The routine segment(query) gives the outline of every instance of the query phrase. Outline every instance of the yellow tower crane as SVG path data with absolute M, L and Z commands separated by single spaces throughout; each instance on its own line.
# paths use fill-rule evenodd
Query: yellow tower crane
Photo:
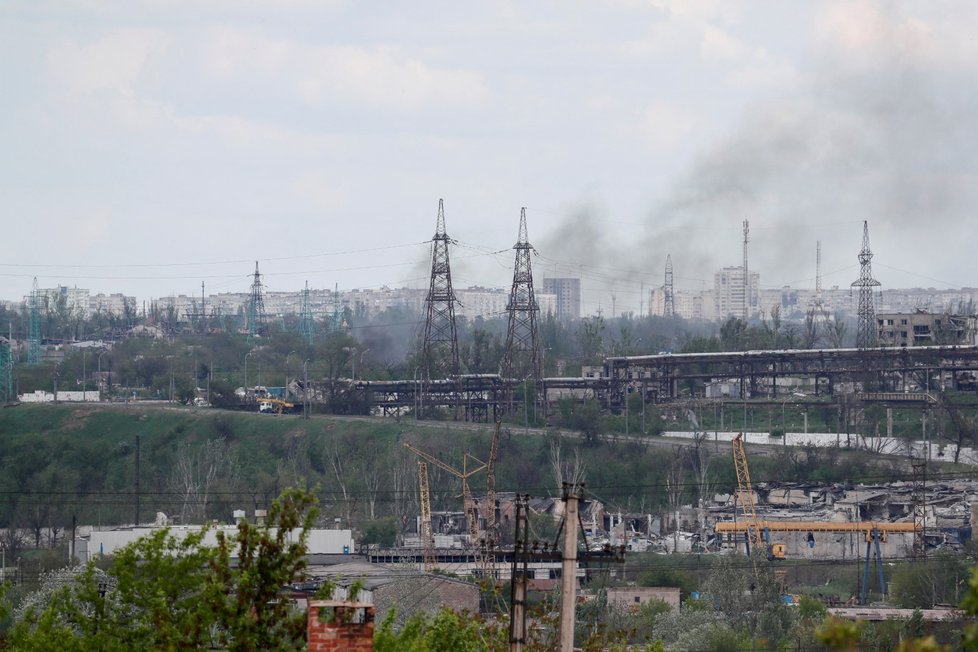
M 462 484 L 463 505 L 470 537 L 470 542 L 473 547 L 479 547 L 479 532 L 478 511 L 471 493 L 469 482 L 469 478 L 487 468 L 487 464 L 467 453 L 463 456 L 462 471 L 458 470 L 439 459 L 413 446 L 405 441 L 403 445 L 427 462 L 459 478 Z M 470 469 L 468 464 L 470 459 L 476 464 Z
M 491 549 L 498 544 L 499 540 L 498 524 L 496 518 L 495 470 L 498 453 L 500 434 L 500 422 L 497 420 L 491 443 L 487 468 L 487 478 L 485 503 L 483 513 L 485 524 L 487 549 Z
M 738 486 L 737 491 L 737 500 L 741 505 L 747 524 L 744 529 L 749 548 L 752 544 L 756 549 L 765 550 L 768 559 L 784 559 L 786 546 L 782 543 L 776 543 L 768 545 L 764 540 L 764 536 L 761 525 L 756 512 L 756 508 L 743 439 L 743 433 L 739 433 L 732 439 L 733 457 Z
M 418 472 L 421 513 L 421 521 L 419 531 L 423 553 L 422 557 L 424 571 L 430 571 L 435 567 L 434 546 L 432 527 L 432 521 L 428 475 L 426 462 L 418 460 Z

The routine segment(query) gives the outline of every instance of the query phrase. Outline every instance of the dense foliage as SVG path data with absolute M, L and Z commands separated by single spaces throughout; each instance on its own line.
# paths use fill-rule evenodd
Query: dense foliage
M 104 573 L 92 562 L 58 589 L 44 592 L 44 599 L 23 610 L 7 637 L 6 645 L 15 650 L 168 650 L 216 648 L 243 652 L 257 650 L 300 650 L 305 648 L 305 615 L 292 609 L 280 593 L 281 587 L 301 577 L 305 564 L 307 534 L 315 515 L 315 500 L 311 493 L 292 489 L 273 502 L 265 525 L 257 526 L 242 520 L 233 537 L 218 531 L 216 548 L 204 544 L 205 532 L 178 536 L 165 529 L 131 544 L 115 555 Z

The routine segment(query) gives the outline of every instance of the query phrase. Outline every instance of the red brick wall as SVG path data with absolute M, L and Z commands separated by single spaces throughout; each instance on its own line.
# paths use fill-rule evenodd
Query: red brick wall
M 307 652 L 334 652 L 338 651 L 361 652 L 372 652 L 374 627 L 374 609 L 372 605 L 333 601 L 310 601 L 308 610 L 307 633 Z M 362 609 L 365 616 L 362 623 L 349 622 L 356 611 Z M 325 617 L 320 618 L 321 611 Z

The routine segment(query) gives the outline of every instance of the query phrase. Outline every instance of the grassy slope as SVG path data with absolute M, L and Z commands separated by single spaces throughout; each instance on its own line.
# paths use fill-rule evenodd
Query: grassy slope
M 0 526 L 47 519 L 67 523 L 73 513 L 82 522 L 132 522 L 136 434 L 141 437 L 142 519 L 151 518 L 155 510 L 178 514 L 183 501 L 177 470 L 181 463 L 192 462 L 195 476 L 206 476 L 205 444 L 224 439 L 238 471 L 235 479 L 219 468 L 208 499 L 207 517 L 226 520 L 233 509 L 262 507 L 285 486 L 303 482 L 320 490 L 324 517 L 342 516 L 361 523 L 368 513 L 369 476 L 377 477 L 375 512 L 378 517 L 398 512 L 403 518 L 416 510 L 415 458 L 399 444 L 405 439 L 457 466 L 466 450 L 482 460 L 487 458 L 491 431 L 471 424 L 396 422 L 380 419 L 317 417 L 307 421 L 293 415 L 275 416 L 196 409 L 117 405 L 107 406 L 23 405 L 0 410 L 0 463 L 6 472 L 0 478 L 0 488 L 10 500 L 0 502 Z M 579 454 L 586 464 L 588 491 L 621 511 L 651 511 L 667 503 L 666 477 L 678 454 L 671 448 L 648 447 L 634 442 L 591 446 L 564 439 L 561 452 L 566 461 Z M 496 484 L 500 491 L 522 491 L 536 496 L 556 494 L 548 437 L 522 435 L 519 430 L 503 430 Z M 853 456 L 833 460 L 824 468 L 807 468 L 809 460 L 797 460 L 793 469 L 775 456 L 751 458 L 754 481 L 799 479 L 840 474 L 850 478 L 871 471 L 866 460 Z M 431 468 L 434 509 L 459 509 L 458 483 L 442 471 Z M 722 446 L 710 462 L 711 491 L 729 491 L 734 481 L 728 450 Z M 689 473 L 689 459 L 682 460 L 687 487 L 683 502 L 694 500 L 697 487 Z M 332 463 L 339 463 L 348 501 L 341 501 L 342 489 Z M 484 474 L 473 479 L 473 492 L 484 491 Z

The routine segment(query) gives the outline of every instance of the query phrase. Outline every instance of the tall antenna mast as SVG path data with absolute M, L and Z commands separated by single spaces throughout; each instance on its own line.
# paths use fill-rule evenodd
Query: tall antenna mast
M 813 314 L 816 318 L 827 318 L 827 312 L 823 296 L 822 286 L 821 263 L 821 242 L 817 240 L 816 247 L 816 266 L 815 289 L 815 296 L 812 304 Z
M 435 234 L 432 239 L 431 275 L 429 291 L 425 301 L 427 307 L 421 356 L 422 373 L 424 380 L 458 377 L 459 372 L 459 356 L 455 314 L 456 299 L 452 285 L 449 256 L 449 245 L 455 242 L 447 236 L 443 205 L 443 200 L 439 199 L 438 211 Z
M 873 278 L 871 266 L 873 255 L 870 248 L 868 232 L 868 221 L 864 221 L 864 226 L 862 248 L 858 256 L 860 267 L 860 277 L 850 285 L 858 288 L 857 331 L 857 339 L 856 344 L 858 348 L 872 348 L 876 346 L 878 341 L 878 331 L 875 312 L 874 288 L 881 286 L 880 282 Z
M 664 291 L 664 309 L 663 314 L 667 317 L 672 317 L 675 315 L 674 296 L 674 291 L 673 268 L 671 258 L 671 254 L 668 254 L 665 266 Z
M 539 307 L 535 299 L 530 258 L 530 252 L 536 252 L 528 240 L 525 207 L 521 211 L 518 241 L 512 248 L 516 251 L 513 281 L 508 305 L 509 319 L 507 335 L 501 373 L 504 377 L 520 379 L 530 378 L 539 379 L 541 375 L 541 355 L 537 323 Z
M 750 285 L 748 263 L 749 220 L 744 220 L 743 223 L 743 318 L 745 322 L 749 319 L 751 302 L 750 299 Z

